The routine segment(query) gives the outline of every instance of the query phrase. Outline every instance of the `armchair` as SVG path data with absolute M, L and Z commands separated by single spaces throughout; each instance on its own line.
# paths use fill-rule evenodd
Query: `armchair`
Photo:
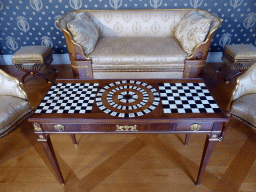
M 228 110 L 231 117 L 240 121 L 244 123 L 256 131 L 256 63 L 254 63 L 246 72 L 237 79 L 237 84 L 235 89 L 233 92 L 233 94 L 228 106 Z
M 2 137 L 6 135 L 13 130 L 24 120 L 32 113 L 32 109 L 29 104 L 27 96 L 23 89 L 20 87 L 19 82 L 17 79 L 4 72 L 4 71 L 0 69 L 0 137 Z

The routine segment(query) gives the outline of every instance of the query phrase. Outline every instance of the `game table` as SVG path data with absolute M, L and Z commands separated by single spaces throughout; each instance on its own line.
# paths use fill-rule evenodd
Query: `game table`
M 228 119 L 223 113 L 209 91 L 202 79 L 153 79 L 131 80 L 88 80 L 66 79 L 64 80 L 56 80 L 47 93 L 29 120 L 33 124 L 35 132 L 38 136 L 38 141 L 42 144 L 51 163 L 61 183 L 64 184 L 64 180 L 61 173 L 53 148 L 50 138 L 50 134 L 71 134 L 74 143 L 77 144 L 75 134 L 89 134 L 93 133 L 110 134 L 141 134 L 145 133 L 162 134 L 186 134 L 186 139 L 185 143 L 187 143 L 190 134 L 206 134 L 206 140 L 200 165 L 196 184 L 199 185 L 201 181 L 212 152 L 217 141 L 221 141 L 224 124 Z

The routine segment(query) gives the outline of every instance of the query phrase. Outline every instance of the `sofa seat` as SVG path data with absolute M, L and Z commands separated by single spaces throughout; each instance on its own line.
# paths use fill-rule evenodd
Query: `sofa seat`
M 231 108 L 230 113 L 240 120 L 246 121 L 246 123 L 252 127 L 256 127 L 256 94 L 249 94 L 240 97 L 234 101 Z
M 0 135 L 5 134 L 7 134 L 4 132 L 9 132 L 12 130 L 10 129 L 12 126 L 12 129 L 15 128 L 15 124 L 17 124 L 21 121 L 27 117 L 27 115 L 31 113 L 31 109 L 27 100 L 22 99 L 14 96 L 8 96 L 0 95 Z
M 184 67 L 184 61 L 187 54 L 181 47 L 179 43 L 175 38 L 161 37 L 111 37 L 107 38 L 100 38 L 97 43 L 97 45 L 92 53 L 89 55 L 92 59 L 92 67 L 93 71 L 110 70 L 115 70 L 122 69 L 122 71 L 132 70 L 137 71 L 137 70 L 146 71 L 154 71 L 166 69 L 178 70 L 182 70 Z

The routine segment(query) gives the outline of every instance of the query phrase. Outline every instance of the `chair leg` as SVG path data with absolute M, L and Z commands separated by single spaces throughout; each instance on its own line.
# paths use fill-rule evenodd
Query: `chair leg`
M 240 70 L 239 72 L 238 72 L 234 74 L 227 80 L 225 80 L 225 83 L 228 84 L 230 83 L 231 79 L 238 75 L 242 73 Z
M 24 84 L 25 78 L 30 75 L 31 75 L 30 72 L 26 72 L 26 74 L 24 74 L 21 80 L 21 84 Z
M 77 145 L 77 141 L 75 135 L 76 134 L 71 134 L 71 139 L 72 137 L 73 142 L 75 145 L 76 147 Z
M 35 72 L 34 74 L 39 76 L 43 78 L 49 83 L 51 83 L 51 81 L 42 74 L 38 72 Z
M 56 73 L 57 70 L 53 67 L 54 66 L 50 64 L 50 66 Z
M 225 63 L 221 65 L 215 72 L 218 73 L 225 67 Z
M 187 146 L 189 140 L 190 134 L 186 134 L 185 140 L 185 144 L 183 145 Z

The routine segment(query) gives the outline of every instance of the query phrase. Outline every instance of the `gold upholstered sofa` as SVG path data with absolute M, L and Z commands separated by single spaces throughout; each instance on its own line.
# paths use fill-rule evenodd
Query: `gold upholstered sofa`
M 215 15 L 207 11 L 198 9 L 162 9 L 158 10 L 78 10 L 70 11 L 57 21 L 58 24 L 64 34 L 66 41 L 71 64 L 75 78 L 104 79 L 117 79 L 130 78 L 134 79 L 149 78 L 178 78 L 199 77 L 202 73 L 212 39 L 215 31 L 220 27 L 222 20 Z

